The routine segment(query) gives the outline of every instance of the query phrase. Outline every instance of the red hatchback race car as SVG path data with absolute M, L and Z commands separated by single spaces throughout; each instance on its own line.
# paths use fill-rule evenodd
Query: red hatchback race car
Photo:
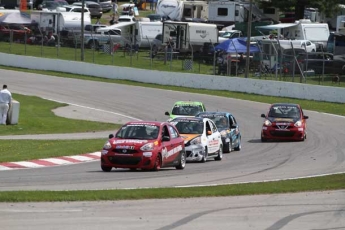
M 110 172 L 114 166 L 114 168 L 128 168 L 132 170 L 139 169 L 147 169 L 157 171 L 163 167 L 176 167 L 176 169 L 184 169 L 186 162 L 186 155 L 185 151 L 184 140 L 173 125 L 166 122 L 147 121 L 141 121 L 139 122 L 129 122 L 124 125 L 117 131 L 115 135 L 111 134 L 109 135 L 109 139 L 105 144 L 101 153 L 101 167 L 103 171 Z
M 307 134 L 307 129 L 306 120 L 309 116 L 305 116 L 302 109 L 299 104 L 281 103 L 275 103 L 277 104 L 272 104 L 267 115 L 261 113 L 261 117 L 265 118 L 261 133 L 261 141 L 263 142 L 274 139 L 279 140 L 290 140 L 305 141 Z

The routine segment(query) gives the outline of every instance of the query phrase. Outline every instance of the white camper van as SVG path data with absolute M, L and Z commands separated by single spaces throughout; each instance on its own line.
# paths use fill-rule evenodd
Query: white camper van
M 136 21 L 136 42 L 139 47 L 151 47 L 151 44 L 157 35 L 162 33 L 163 25 L 163 23 L 159 21 L 153 22 Z
M 218 32 L 217 25 L 213 24 L 199 23 L 184 22 L 180 22 L 164 21 L 163 26 L 162 43 L 167 45 L 169 38 L 173 38 L 175 42 L 175 49 L 179 50 L 179 52 L 192 52 L 199 51 L 202 46 L 206 43 L 218 43 Z
M 258 26 L 255 28 L 259 30 L 263 30 L 278 31 L 278 37 L 282 36 L 286 39 L 295 40 L 308 40 L 316 44 L 318 50 L 322 50 L 322 49 L 326 48 L 327 44 L 328 38 L 330 34 L 329 28 L 327 23 L 314 23 L 307 19 L 302 19 L 293 23 L 283 23 L 271 25 L 262 26 Z

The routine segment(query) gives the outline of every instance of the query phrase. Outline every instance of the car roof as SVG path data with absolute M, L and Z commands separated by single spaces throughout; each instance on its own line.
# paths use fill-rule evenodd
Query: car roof
M 168 122 L 154 121 L 131 121 L 129 122 L 128 122 L 124 125 L 150 125 L 161 126 L 163 124 L 168 124 Z
M 196 115 L 197 116 L 213 117 L 216 116 L 223 116 L 232 115 L 231 113 L 227 112 L 220 112 L 216 111 L 218 112 L 212 111 L 204 111 L 206 112 L 201 112 Z
M 203 103 L 202 102 L 194 101 L 178 101 L 173 104 L 175 105 L 203 105 Z

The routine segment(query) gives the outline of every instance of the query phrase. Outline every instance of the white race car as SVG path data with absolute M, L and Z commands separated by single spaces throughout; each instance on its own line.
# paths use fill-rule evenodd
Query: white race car
M 180 134 L 185 140 L 185 148 L 187 156 L 187 161 L 199 161 L 206 162 L 208 158 L 213 158 L 218 161 L 222 160 L 223 154 L 223 149 L 221 135 L 213 121 L 207 118 L 189 117 L 178 117 L 170 121 L 176 127 Z

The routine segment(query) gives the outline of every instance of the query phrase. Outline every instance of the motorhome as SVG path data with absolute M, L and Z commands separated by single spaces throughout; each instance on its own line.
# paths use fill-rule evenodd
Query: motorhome
M 200 23 L 182 22 L 164 21 L 163 26 L 162 43 L 166 45 L 171 37 L 175 41 L 174 48 L 180 52 L 194 52 L 200 50 L 201 47 L 203 47 L 204 43 L 214 43 L 212 44 L 218 43 L 218 32 L 217 25 L 214 24 Z
M 186 18 L 202 18 L 207 19 L 208 17 L 208 5 L 206 1 L 195 1 L 175 0 L 158 0 L 156 8 L 156 14 L 158 14 L 171 20 L 177 21 L 181 21 Z
M 286 39 L 295 40 L 308 40 L 316 44 L 318 50 L 323 50 L 321 49 L 326 48 L 328 39 L 330 33 L 329 28 L 327 23 L 313 23 L 308 19 L 302 19 L 293 23 L 283 23 L 271 25 L 261 26 L 257 26 L 256 29 L 265 31 L 266 30 L 278 32 L 277 33 L 278 38 L 283 37 Z

